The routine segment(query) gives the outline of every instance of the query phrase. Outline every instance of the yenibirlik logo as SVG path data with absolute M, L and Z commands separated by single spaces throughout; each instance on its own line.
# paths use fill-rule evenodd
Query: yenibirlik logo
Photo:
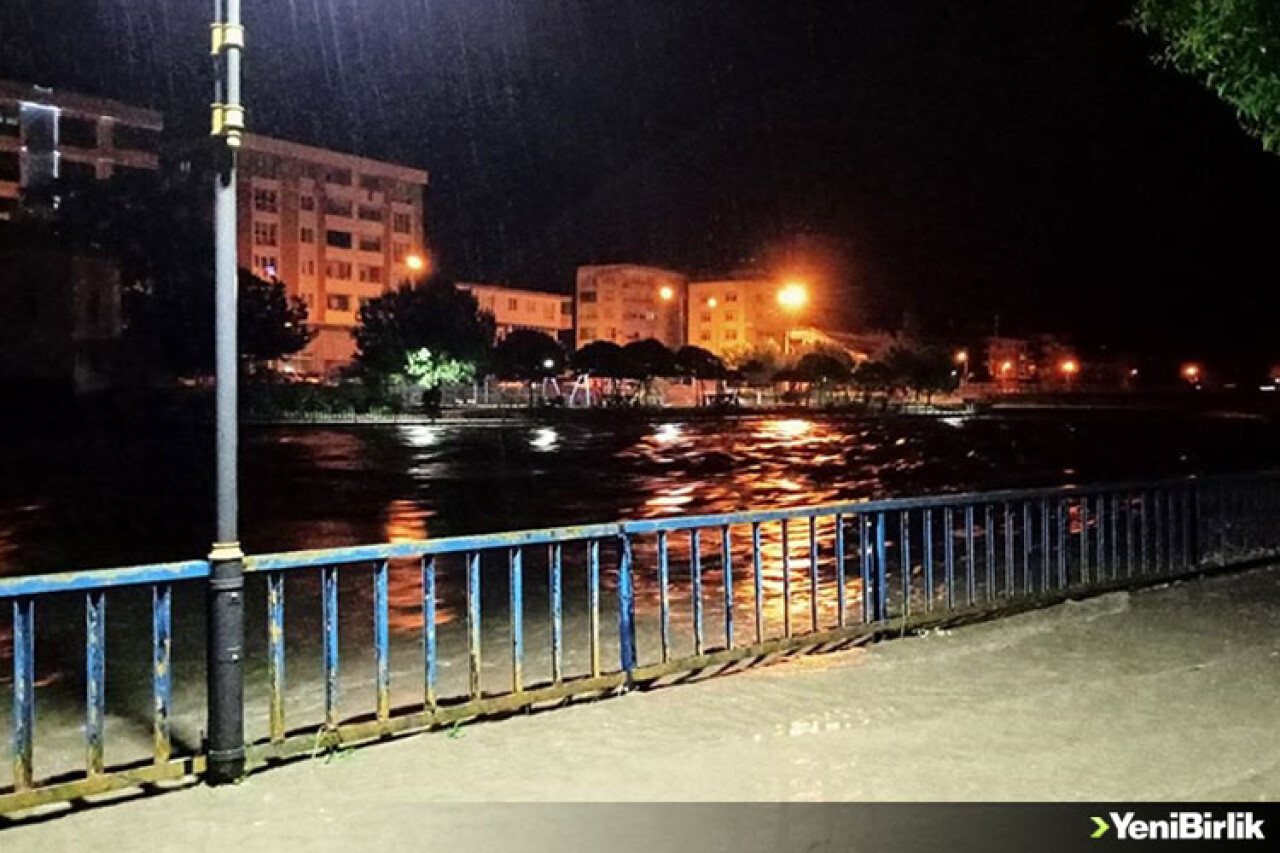
M 1109 812 L 1110 823 L 1102 817 L 1092 816 L 1095 828 L 1090 838 L 1104 838 L 1114 828 L 1114 839 L 1119 840 L 1265 840 L 1262 819 L 1255 818 L 1251 812 L 1230 812 L 1218 819 L 1212 812 L 1170 812 L 1168 819 L 1138 819 L 1133 812 L 1120 813 Z

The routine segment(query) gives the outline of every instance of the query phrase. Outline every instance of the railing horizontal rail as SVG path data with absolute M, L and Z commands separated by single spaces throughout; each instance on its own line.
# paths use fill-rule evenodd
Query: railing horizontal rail
M 209 577 L 209 563 L 205 561 L 187 561 L 120 568 L 110 568 L 61 573 L 12 577 L 0 577 L 0 599 L 20 598 L 62 593 L 90 591 L 151 584 L 164 584 L 203 579 Z

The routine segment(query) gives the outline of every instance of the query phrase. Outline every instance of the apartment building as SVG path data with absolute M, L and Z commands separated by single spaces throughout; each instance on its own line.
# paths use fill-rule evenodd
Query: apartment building
M 783 284 L 766 276 L 722 280 L 693 282 L 688 285 L 688 309 L 687 342 L 724 358 L 729 358 L 746 349 L 771 343 L 781 349 L 786 346 L 787 336 L 797 329 L 803 318 L 783 308 L 777 299 Z
M 429 262 L 425 248 L 424 198 L 428 175 L 425 171 L 253 134 L 245 134 L 240 156 L 238 249 L 241 263 L 259 276 L 278 279 L 306 303 L 318 337 L 292 361 L 298 372 L 325 376 L 350 363 L 355 353 L 353 331 L 361 305 L 397 286 L 414 283 L 425 275 Z
M 160 113 L 109 100 L 0 79 L 0 220 L 16 219 L 24 189 L 55 179 L 105 179 L 127 170 L 157 170 L 160 165 L 158 150 L 164 121 Z
M 622 264 L 618 265 L 580 267 L 577 272 L 576 293 L 577 314 L 576 344 L 578 348 L 595 341 L 608 341 L 621 345 L 652 338 L 674 349 L 683 345 L 687 279 L 678 272 L 643 266 Z
M 543 332 L 566 345 L 571 345 L 574 326 L 573 298 L 565 295 L 488 284 L 459 282 L 456 287 L 471 293 L 477 298 L 481 310 L 489 312 L 495 318 L 497 339 L 501 340 L 513 331 L 521 329 Z

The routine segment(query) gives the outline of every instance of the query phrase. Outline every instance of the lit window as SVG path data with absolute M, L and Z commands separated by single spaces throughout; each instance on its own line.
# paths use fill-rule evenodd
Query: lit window
M 329 310 L 343 312 L 350 312 L 350 297 L 346 295 L 330 295 L 327 299 L 327 306 Z

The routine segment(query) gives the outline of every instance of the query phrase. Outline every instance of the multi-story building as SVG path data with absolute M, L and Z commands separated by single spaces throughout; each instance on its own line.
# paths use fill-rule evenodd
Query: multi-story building
M 775 279 L 764 277 L 746 277 L 737 279 L 691 282 L 688 287 L 688 313 L 687 340 L 689 344 L 708 350 L 722 358 L 729 357 L 751 348 L 770 345 L 786 350 L 789 337 L 798 331 L 804 318 L 797 311 L 788 311 L 779 301 L 779 293 L 786 286 Z
M 289 293 L 305 301 L 318 337 L 292 361 L 298 372 L 325 375 L 351 362 L 356 349 L 352 335 L 361 305 L 394 287 L 415 282 L 426 274 L 424 191 L 429 179 L 425 171 L 247 133 L 240 154 L 238 249 L 241 263 L 260 276 L 282 280 Z
M 684 345 L 684 317 L 687 279 L 679 273 L 656 268 L 624 264 L 618 265 L 580 267 L 577 272 L 576 295 L 577 313 L 576 344 L 578 348 L 595 341 L 608 341 L 621 345 L 652 338 L 674 349 Z
M 573 320 L 573 298 L 565 295 L 487 284 L 459 282 L 457 288 L 470 292 L 477 298 L 481 310 L 489 312 L 495 318 L 497 338 L 501 339 L 514 330 L 523 329 L 542 332 L 567 345 L 572 344 Z
M 22 191 L 54 179 L 105 179 L 127 170 L 157 170 L 160 165 L 158 152 L 163 120 L 160 113 L 113 101 L 0 79 L 0 220 L 14 220 L 20 207 Z

